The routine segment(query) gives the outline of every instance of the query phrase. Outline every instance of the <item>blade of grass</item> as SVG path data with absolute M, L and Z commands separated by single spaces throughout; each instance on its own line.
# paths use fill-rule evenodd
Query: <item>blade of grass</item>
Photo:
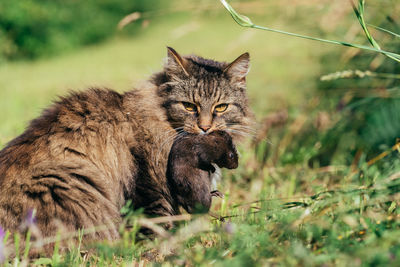
M 400 34 L 395 33 L 386 29 L 380 27 L 367 23 L 367 26 L 369 26 L 376 29 L 392 35 L 398 38 L 400 38 Z
M 378 161 L 382 159 L 391 153 L 397 150 L 397 152 L 400 148 L 400 142 L 397 142 L 394 146 L 390 147 L 392 148 L 381 153 L 377 156 L 367 162 L 368 166 L 372 165 Z
M 10 231 L 7 230 L 4 237 L 3 242 L 5 245 L 7 243 L 8 239 L 11 234 Z
M 358 9 L 354 4 L 353 0 L 349 0 L 353 8 L 353 10 L 365 34 L 368 40 L 374 48 L 379 49 L 377 50 L 382 50 L 379 44 L 378 44 L 370 33 L 365 22 L 364 16 L 365 10 L 365 0 L 359 0 Z M 400 59 L 391 55 L 387 54 L 383 53 L 390 58 L 399 62 L 400 62 Z
M 24 259 L 27 260 L 28 260 L 28 258 L 31 242 L 30 243 L 31 239 L 31 230 L 29 229 L 26 235 L 26 241 L 24 253 Z
M 358 8 L 357 8 L 352 0 L 349 0 L 349 1 L 352 6 L 354 12 L 365 34 L 368 40 L 375 48 L 380 49 L 380 47 L 379 45 L 374 39 L 368 30 L 364 19 L 364 2 L 363 0 L 359 0 L 359 3 Z
M 56 236 L 56 241 L 54 247 L 52 259 L 52 265 L 55 266 L 60 262 L 61 257 L 59 253 L 59 249 L 61 241 L 61 236 L 59 232 L 58 232 Z
M 394 60 L 400 62 L 400 54 L 395 53 L 383 50 L 362 45 L 358 44 L 354 44 L 342 41 L 331 40 L 314 37 L 284 31 L 261 26 L 255 24 L 247 17 L 236 12 L 233 7 L 228 4 L 226 0 L 220 0 L 220 1 L 228 11 L 232 17 L 240 26 L 245 27 L 263 30 L 273 32 L 287 35 L 300 38 L 316 41 L 333 44 L 339 45 L 371 51 L 381 53 L 388 56 Z
M 14 235 L 15 252 L 14 264 L 15 263 L 17 267 L 19 263 L 20 242 L 20 234 L 18 233 L 15 234 Z

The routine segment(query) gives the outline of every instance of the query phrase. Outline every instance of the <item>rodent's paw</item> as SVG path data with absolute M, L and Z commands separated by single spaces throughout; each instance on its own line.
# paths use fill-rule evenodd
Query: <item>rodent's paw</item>
M 210 192 L 212 197 L 217 197 L 224 198 L 224 194 L 222 193 L 218 190 L 214 190 Z

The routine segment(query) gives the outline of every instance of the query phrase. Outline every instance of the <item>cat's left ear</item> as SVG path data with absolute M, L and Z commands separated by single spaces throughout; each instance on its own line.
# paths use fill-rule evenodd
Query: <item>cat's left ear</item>
M 224 68 L 223 72 L 229 75 L 234 81 L 239 82 L 245 82 L 245 79 L 249 71 L 250 67 L 250 57 L 248 52 L 245 53 L 241 55 L 227 66 Z
M 167 60 L 167 69 L 169 69 L 171 73 L 175 73 L 174 74 L 183 72 L 186 76 L 189 76 L 187 69 L 187 61 L 186 59 L 181 57 L 173 48 L 169 47 L 167 47 L 167 51 L 168 55 Z

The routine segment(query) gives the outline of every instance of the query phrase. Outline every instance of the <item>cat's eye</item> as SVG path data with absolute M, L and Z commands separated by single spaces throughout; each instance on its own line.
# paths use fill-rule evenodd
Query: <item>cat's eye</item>
M 187 111 L 193 112 L 197 112 L 197 109 L 196 105 L 188 102 L 182 102 L 182 104 Z
M 228 104 L 220 104 L 215 107 L 215 111 L 218 113 L 222 113 L 222 112 L 226 111 L 227 107 L 228 109 Z

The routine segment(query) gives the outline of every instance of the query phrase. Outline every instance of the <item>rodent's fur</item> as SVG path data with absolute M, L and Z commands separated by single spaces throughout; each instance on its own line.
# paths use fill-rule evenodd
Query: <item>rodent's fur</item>
M 169 155 L 167 171 L 167 176 L 168 182 L 171 186 L 171 193 L 173 197 L 177 199 L 177 204 L 183 207 L 187 212 L 192 213 L 196 211 L 208 211 L 211 205 L 212 191 L 211 173 L 215 172 L 214 164 L 221 168 L 235 169 L 238 165 L 238 156 L 231 137 L 225 131 L 216 131 L 205 135 L 197 135 L 189 134 L 179 138 L 173 144 Z

